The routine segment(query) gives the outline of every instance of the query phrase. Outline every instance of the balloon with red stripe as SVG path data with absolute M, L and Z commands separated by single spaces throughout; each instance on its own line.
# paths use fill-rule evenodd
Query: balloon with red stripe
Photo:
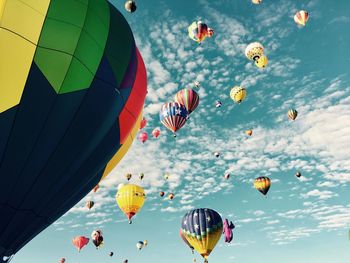
M 159 116 L 160 118 L 161 123 L 167 128 L 174 133 L 180 129 L 184 126 L 188 118 L 188 114 L 189 114 L 185 107 L 176 102 L 169 102 L 162 105 Z
M 189 114 L 191 114 L 197 107 L 199 103 L 199 98 L 198 94 L 195 90 L 191 89 L 181 89 L 175 96 L 175 101 L 186 108 Z

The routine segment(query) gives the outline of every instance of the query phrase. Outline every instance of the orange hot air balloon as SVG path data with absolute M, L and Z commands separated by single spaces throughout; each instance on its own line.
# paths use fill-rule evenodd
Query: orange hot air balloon
M 87 201 L 86 203 L 86 207 L 90 210 L 94 205 L 94 202 L 92 201 Z
M 140 129 L 142 129 L 147 125 L 147 121 L 144 117 L 141 121 L 140 125 Z
M 251 129 L 249 130 L 247 130 L 245 131 L 246 135 L 251 136 L 252 136 L 253 132 Z
M 93 192 L 96 193 L 99 188 L 99 184 L 98 184 L 93 188 Z
M 162 197 L 166 194 L 164 193 L 166 192 L 162 191 L 158 194 Z
M 152 133 L 153 137 L 158 138 L 161 132 L 160 129 L 156 128 L 152 131 Z
M 138 137 L 139 140 L 143 143 L 145 143 L 148 139 L 148 133 L 144 131 L 145 132 L 141 132 Z
M 79 253 L 81 249 L 89 243 L 89 238 L 82 236 L 78 236 L 74 238 L 73 237 L 72 243 L 73 241 L 73 245 L 78 249 Z

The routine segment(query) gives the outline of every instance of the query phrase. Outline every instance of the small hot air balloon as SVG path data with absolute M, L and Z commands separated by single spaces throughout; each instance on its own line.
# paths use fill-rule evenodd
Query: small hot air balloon
M 298 170 L 298 172 L 296 172 L 295 176 L 298 178 L 302 177 L 301 176 L 301 174 Z
M 224 176 L 224 177 L 227 181 L 230 177 L 230 174 L 228 173 L 227 172 Z
M 78 236 L 74 238 L 73 239 L 72 241 L 73 245 L 78 249 L 79 253 L 81 249 L 89 243 L 89 238 L 82 236 Z
M 183 89 L 179 91 L 178 91 L 175 96 L 175 102 L 176 102 L 185 107 L 189 114 L 191 114 L 197 107 L 199 103 L 199 98 L 198 94 L 195 90 L 191 89 Z
M 152 136 L 156 138 L 158 138 L 161 132 L 160 129 L 156 128 L 152 131 Z
M 165 174 L 164 175 L 164 179 L 167 180 L 168 180 L 170 176 L 171 175 L 167 173 Z
M 126 1 L 125 6 L 126 11 L 130 12 L 131 13 L 135 12 L 137 8 L 135 1 L 133 1 L 129 0 L 131 1 Z
M 164 191 L 160 191 L 159 195 L 162 197 L 166 194 L 165 193 Z
M 225 219 L 223 225 L 223 233 L 225 237 L 225 242 L 227 243 L 231 243 L 231 242 L 233 238 L 233 231 L 232 231 L 235 227 L 235 226 L 232 222 L 231 220 L 229 223 L 228 219 Z
M 185 237 L 182 232 L 182 229 L 180 229 L 180 236 L 186 245 L 191 249 L 193 255 L 194 251 L 194 247 L 190 245 L 190 244 Z
M 254 43 L 251 43 L 246 47 L 245 52 L 246 57 L 250 60 L 256 61 L 258 59 L 262 56 L 264 55 L 264 48 L 261 43 L 257 42 L 252 42 Z
M 192 210 L 186 213 L 182 220 L 182 224 L 181 229 L 184 236 L 190 245 L 204 258 L 206 263 L 208 257 L 215 247 L 220 238 L 223 231 L 223 222 L 221 216 L 215 211 L 211 209 L 205 208 L 201 208 Z
M 118 191 L 116 195 L 116 201 L 119 207 L 124 213 L 127 217 L 129 221 L 129 225 L 130 224 L 132 223 L 131 219 L 142 207 L 144 203 L 145 199 L 146 196 L 143 188 L 139 186 L 131 184 L 129 184 L 121 187 Z
M 255 64 L 258 68 L 262 68 L 263 69 L 267 66 L 268 62 L 268 59 L 266 55 L 261 55 L 263 56 L 259 56 L 261 57 L 255 60 Z
M 254 187 L 264 195 L 266 195 L 268 193 L 271 183 L 270 179 L 267 177 L 262 176 L 264 177 L 259 177 L 254 180 Z
M 263 1 L 261 0 L 252 0 L 252 3 L 257 5 L 261 3 Z
M 309 18 L 309 16 L 308 12 L 304 10 L 301 10 L 297 12 L 294 16 L 294 20 L 296 24 L 302 27 L 304 27 L 306 24 Z
M 174 199 L 174 194 L 172 193 L 170 193 L 168 197 L 171 201 L 172 200 Z
M 236 86 L 232 88 L 230 94 L 231 99 L 239 104 L 240 103 L 245 99 L 246 95 L 246 89 L 243 87 Z
M 139 140 L 143 143 L 145 143 L 148 139 L 148 133 L 144 131 L 140 133 L 138 137 Z
M 112 257 L 114 254 L 114 252 L 109 252 L 109 256 Z
M 123 263 L 128 263 L 128 260 L 126 258 Z
M 144 173 L 140 173 L 139 175 L 139 179 L 142 180 L 144 177 Z
M 293 121 L 297 118 L 298 114 L 297 110 L 293 109 L 290 109 L 288 112 L 288 118 Z
M 92 201 L 87 201 L 86 203 L 86 207 L 90 210 L 94 205 L 94 202 Z
M 143 118 L 140 123 L 140 129 L 143 129 L 147 124 L 147 120 L 144 118 Z
M 98 184 L 93 188 L 93 192 L 96 193 L 99 188 L 99 184 Z
M 189 113 L 188 112 L 185 107 L 176 102 L 168 102 L 170 103 L 165 103 L 162 107 L 159 115 L 161 123 L 167 128 L 174 133 L 176 137 L 175 133 L 184 126 L 188 118 Z
M 220 156 L 220 152 L 214 152 L 214 156 L 217 158 L 221 157 Z
M 201 86 L 200 82 L 199 81 L 195 81 L 194 84 L 195 87 L 198 88 Z
M 148 240 L 144 240 L 143 242 L 145 247 L 146 246 L 148 245 Z
M 132 178 L 132 174 L 131 173 L 127 173 L 125 176 L 128 181 Z
M 140 250 L 144 247 L 144 245 L 143 241 L 139 241 L 136 243 L 136 247 Z
M 65 258 L 61 258 L 59 261 L 59 263 L 65 263 L 66 259 L 65 261 Z
M 252 136 L 253 132 L 253 130 L 249 129 L 251 130 L 246 130 L 245 133 L 246 135 L 251 136 Z
M 207 37 L 212 37 L 214 33 L 214 30 L 210 28 L 204 23 L 200 21 L 194 21 L 188 28 L 188 35 L 191 39 L 195 41 L 199 44 Z
M 216 101 L 216 105 L 215 103 L 216 108 L 220 108 L 222 106 L 222 102 L 220 101 Z
M 96 248 L 96 249 L 101 248 L 99 247 L 103 245 L 103 235 L 101 230 L 94 230 L 91 235 L 92 241 Z

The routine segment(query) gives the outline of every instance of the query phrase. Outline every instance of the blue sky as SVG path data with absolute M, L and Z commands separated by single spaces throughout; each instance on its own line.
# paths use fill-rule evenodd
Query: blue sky
M 65 215 L 33 240 L 14 257 L 13 263 L 41 263 L 56 262 L 64 256 L 67 263 L 120 262 L 127 258 L 131 262 L 192 262 L 193 257 L 202 262 L 200 256 L 192 254 L 179 237 L 179 230 L 182 216 L 191 208 L 210 207 L 235 223 L 234 240 L 228 245 L 221 240 L 209 258 L 209 262 L 246 263 L 264 262 L 305 263 L 346 263 L 350 255 L 348 233 L 350 226 L 350 82 L 349 70 L 350 58 L 348 46 L 350 42 L 350 2 L 346 0 L 333 1 L 329 0 L 302 1 L 298 0 L 264 0 L 261 5 L 255 6 L 248 0 L 207 1 L 203 0 L 139 1 L 135 14 L 125 13 L 123 0 L 113 2 L 124 13 L 132 28 L 139 48 L 144 58 L 148 74 L 148 94 L 145 106 L 145 116 L 149 122 L 145 130 L 149 132 L 160 126 L 162 133 L 158 139 L 150 139 L 143 145 L 137 141 L 117 168 L 106 179 L 97 193 L 90 194 Z M 196 79 L 203 85 L 198 89 L 200 104 L 176 139 L 159 122 L 158 114 L 161 104 L 172 100 L 175 93 L 182 88 L 190 87 Z M 141 184 L 146 190 L 148 196 L 144 207 L 130 226 L 114 201 L 118 183 L 125 183 L 124 173 L 133 173 L 132 183 Z M 100 227 L 104 233 L 106 245 L 98 251 L 90 244 L 78 254 L 70 240 L 77 235 L 90 236 L 91 232 Z M 254 41 L 262 42 L 269 60 L 268 69 L 260 70 L 244 57 L 245 46 Z M 187 37 L 187 26 L 196 20 L 202 20 L 215 30 L 214 38 L 206 39 L 200 47 Z M 270 176 L 272 185 L 266 198 L 253 188 L 252 183 L 256 176 Z M 240 105 L 234 104 L 228 94 L 234 85 L 241 85 L 247 88 L 247 99 Z M 306 27 L 301 29 L 294 24 L 293 17 L 298 9 L 309 10 L 310 18 Z M 288 121 L 287 110 L 295 107 L 300 114 L 294 123 Z M 175 192 L 175 199 L 171 201 L 158 197 L 158 191 Z M 147 248 L 137 252 L 135 242 L 146 239 L 150 242 Z M 90 212 L 83 206 L 87 200 L 94 200 L 96 204 Z M 243 132 L 251 127 L 255 133 L 249 139 Z M 215 100 L 221 100 L 224 106 L 219 109 L 215 108 Z M 294 175 L 298 169 L 303 175 L 299 181 Z M 142 182 L 137 178 L 140 171 L 146 175 Z M 222 177 L 227 171 L 232 175 L 228 181 Z M 163 181 L 164 172 L 171 175 L 169 181 Z M 223 153 L 217 160 L 212 154 L 216 151 Z M 111 258 L 107 255 L 111 250 L 116 254 Z

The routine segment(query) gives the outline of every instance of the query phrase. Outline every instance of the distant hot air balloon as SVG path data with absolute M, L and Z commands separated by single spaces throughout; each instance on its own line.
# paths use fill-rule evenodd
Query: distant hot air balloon
M 99 184 L 98 184 L 93 188 L 93 192 L 96 193 L 99 188 Z
M 257 42 L 252 42 L 254 43 L 251 43 L 246 47 L 245 52 L 246 57 L 250 60 L 256 61 L 258 59 L 263 55 L 264 55 L 264 48 L 261 43 Z
M 127 173 L 125 176 L 125 177 L 129 182 L 132 177 L 132 174 L 131 173 Z
M 262 176 L 264 177 L 259 177 L 254 180 L 254 187 L 264 195 L 266 195 L 268 193 L 271 183 L 270 179 L 267 177 Z
M 144 117 L 141 121 L 140 125 L 140 129 L 144 129 L 142 128 L 146 127 L 147 123 L 147 121 Z
M 296 24 L 303 27 L 304 26 L 305 26 L 309 18 L 309 16 L 308 12 L 304 10 L 301 10 L 297 12 L 294 16 L 294 20 Z
M 204 258 L 206 263 L 208 257 L 216 245 L 220 238 L 223 230 L 223 222 L 221 216 L 215 211 L 211 209 L 205 208 L 191 210 L 186 213 L 182 220 L 182 224 L 181 228 L 184 236 L 190 245 Z
M 116 195 L 116 201 L 119 207 L 124 213 L 127 217 L 129 221 L 130 225 L 132 223 L 131 218 L 141 209 L 143 205 L 145 200 L 145 196 L 146 196 L 143 188 L 139 186 L 131 184 L 127 184 L 129 185 L 125 185 L 119 189 Z
M 103 245 L 103 234 L 101 230 L 94 230 L 91 235 L 92 241 L 96 248 L 96 249 L 101 248 L 99 247 Z
M 114 254 L 114 252 L 109 252 L 109 256 L 112 257 Z
M 178 91 L 175 96 L 175 102 L 176 102 L 185 107 L 189 114 L 191 114 L 197 107 L 199 103 L 199 98 L 198 94 L 195 90 L 191 89 L 183 89 L 179 91 Z
M 123 263 L 128 263 L 128 260 L 126 258 Z
M 255 60 L 255 64 L 258 68 L 262 68 L 262 69 L 266 68 L 266 67 L 268 63 L 268 59 L 266 55 L 261 55 L 263 56 L 259 56 L 261 57 Z
M 148 139 L 148 133 L 144 131 L 140 133 L 138 137 L 139 140 L 143 143 L 145 143 Z
M 214 30 L 210 28 L 204 23 L 200 21 L 194 21 L 188 28 L 188 35 L 191 39 L 195 41 L 199 44 L 207 37 L 212 37 L 214 33 Z
M 94 202 L 92 201 L 87 201 L 86 203 L 86 207 L 90 210 L 94 205 Z
M 251 136 L 252 136 L 253 132 L 253 130 L 249 129 L 251 130 L 247 130 L 245 131 L 246 135 Z
M 65 258 L 63 258 L 59 260 L 59 263 L 65 263 L 66 259 L 65 261 Z
M 201 86 L 200 82 L 199 81 L 195 81 L 194 84 L 195 87 L 198 88 Z
M 144 173 L 140 173 L 139 175 L 139 179 L 142 180 L 144 177 Z
M 72 243 L 73 241 L 73 245 L 78 249 L 79 253 L 81 249 L 89 243 L 89 238 L 82 236 L 78 236 L 74 238 L 73 237 Z
M 130 12 L 131 13 L 135 12 L 137 8 L 135 1 L 132 1 L 130 0 L 125 2 L 125 7 L 126 11 Z
M 288 112 L 288 118 L 293 121 L 297 118 L 298 114 L 297 110 L 293 109 L 290 109 Z
M 164 175 L 164 179 L 167 180 L 168 180 L 170 176 L 171 175 L 167 173 L 165 174 Z
M 159 115 L 161 123 L 167 128 L 175 134 L 176 132 L 184 126 L 188 118 L 189 113 L 188 112 L 185 107 L 176 102 L 168 102 L 170 103 L 165 103 L 162 107 Z
M 230 96 L 232 100 L 238 103 L 241 103 L 245 98 L 247 93 L 245 88 L 243 87 L 236 86 L 231 89 Z
M 172 200 L 174 199 L 174 194 L 172 193 L 170 193 L 168 197 L 171 201 Z
M 228 173 L 227 172 L 224 176 L 224 177 L 227 181 L 230 177 L 230 174 Z
M 220 152 L 214 152 L 214 156 L 217 158 L 221 157 L 220 156 Z
M 252 0 L 252 3 L 257 5 L 261 3 L 263 1 L 261 0 Z
M 145 247 L 146 246 L 148 245 L 148 240 L 144 240 L 143 242 Z
M 298 172 L 296 172 L 295 176 L 298 178 L 302 177 L 301 176 L 301 174 L 298 170 Z
M 160 191 L 159 195 L 162 197 L 166 194 L 165 193 L 164 191 Z
M 158 138 L 161 132 L 160 129 L 156 128 L 152 131 L 152 136 L 156 138 Z
M 136 243 L 136 247 L 140 250 L 144 247 L 144 242 L 143 241 L 139 241 Z
M 191 245 L 187 240 L 183 234 L 182 231 L 182 229 L 180 229 L 180 236 L 186 245 L 191 249 L 193 255 L 194 251 L 194 247 L 192 246 Z
M 233 238 L 233 234 L 232 230 L 236 227 L 235 226 L 232 222 L 231 220 L 229 223 L 228 219 L 225 219 L 223 225 L 223 233 L 225 237 L 225 242 L 227 243 L 231 243 L 231 242 Z
M 222 102 L 220 101 L 216 101 L 216 105 L 215 103 L 216 108 L 220 108 L 222 106 Z

